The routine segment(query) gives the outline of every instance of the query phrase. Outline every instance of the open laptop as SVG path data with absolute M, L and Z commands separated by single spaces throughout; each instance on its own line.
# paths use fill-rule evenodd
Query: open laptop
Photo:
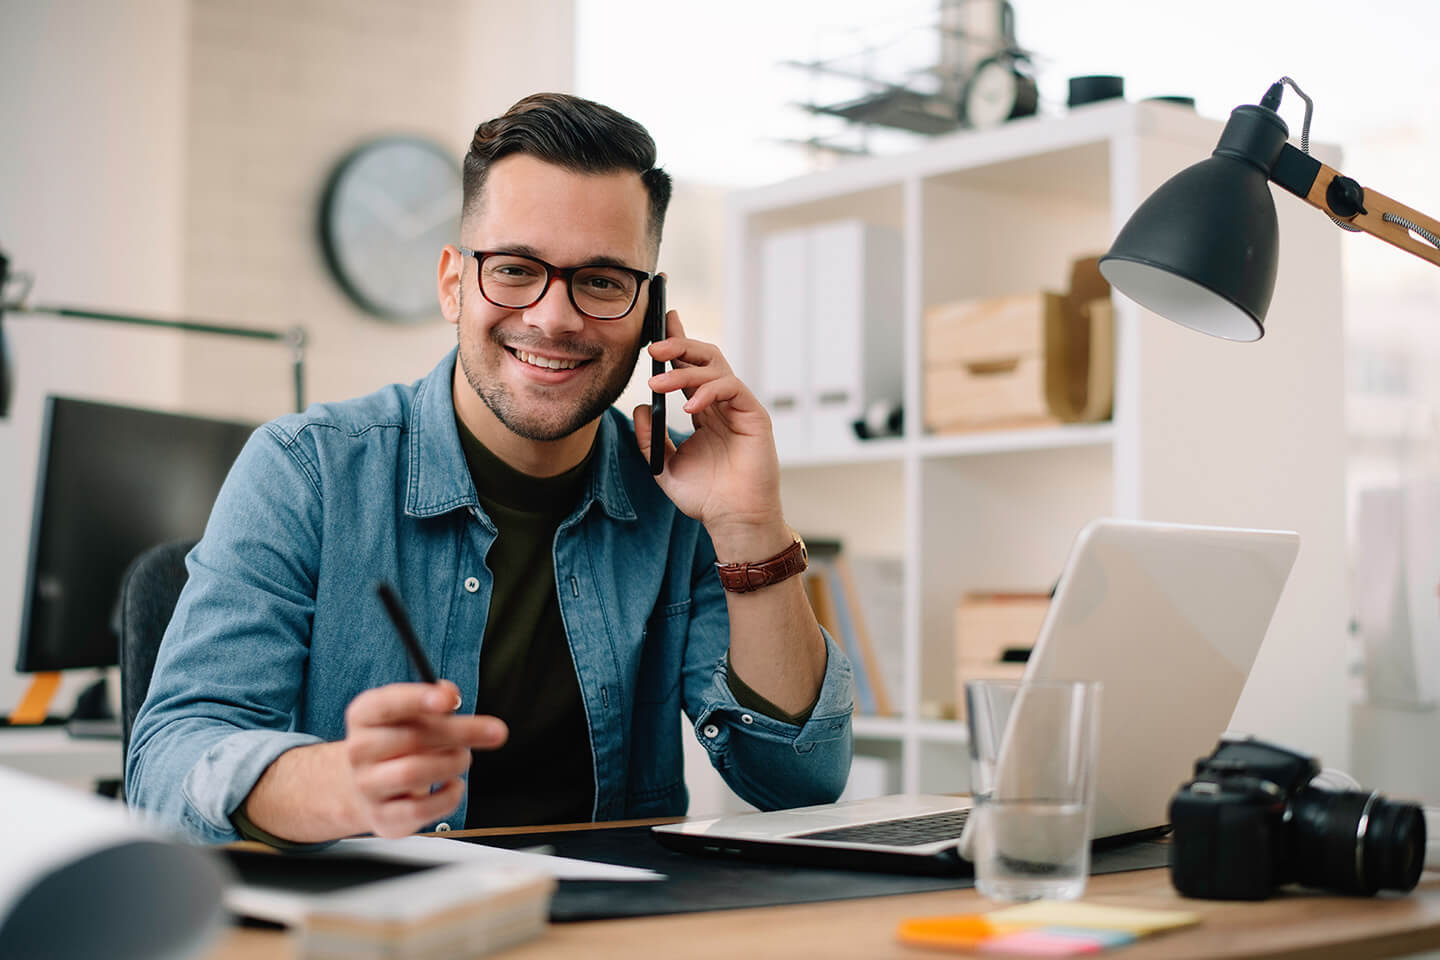
M 1143 836 L 1166 826 L 1169 798 L 1192 774 L 1195 759 L 1209 754 L 1227 727 L 1296 557 L 1300 538 L 1291 532 L 1101 520 L 1090 522 L 1077 537 L 1024 673 L 1026 680 L 1090 680 L 1102 682 L 1095 833 L 1101 841 Z M 970 800 L 950 796 L 902 795 L 760 813 L 750 813 L 653 827 L 656 837 L 664 846 L 687 852 L 822 866 L 934 873 L 969 871 L 961 840 Z

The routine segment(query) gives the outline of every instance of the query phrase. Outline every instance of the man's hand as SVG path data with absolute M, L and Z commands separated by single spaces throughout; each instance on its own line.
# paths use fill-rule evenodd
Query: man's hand
M 267 767 L 244 802 L 244 813 L 255 826 L 276 837 L 296 843 L 324 842 L 364 832 L 386 837 L 404 836 L 456 810 L 464 787 L 458 777 L 470 767 L 471 749 L 497 749 L 509 736 L 504 722 L 493 716 L 454 715 L 460 701 L 457 687 L 448 680 L 437 684 L 399 683 L 368 690 L 353 699 L 345 712 L 347 734 L 344 740 L 294 748 L 281 754 Z
M 769 415 L 749 388 L 737 377 L 716 345 L 687 338 L 675 310 L 666 316 L 669 337 L 648 346 L 653 359 L 670 362 L 673 368 L 648 380 L 652 390 L 663 393 L 682 390 L 695 432 L 677 449 L 667 435 L 665 470 L 655 480 L 681 511 L 704 524 L 720 551 L 732 540 L 741 549 L 759 536 L 774 547 L 767 553 L 730 559 L 764 559 L 788 543 L 782 519 L 779 467 Z M 638 406 L 633 413 L 637 438 L 642 452 L 649 451 L 651 428 L 649 405 Z
M 348 763 L 355 812 L 363 829 L 383 837 L 405 836 L 457 809 L 463 790 L 460 775 L 470 767 L 472 749 L 496 749 L 504 743 L 509 733 L 503 721 L 493 716 L 454 715 L 460 701 L 458 688 L 448 680 L 435 684 L 399 683 L 368 690 L 356 697 L 347 708 L 344 755 Z
M 650 378 L 651 389 L 661 393 L 682 390 L 696 431 L 677 449 L 667 435 L 665 469 L 655 480 L 680 511 L 704 524 L 720 562 L 760 562 L 776 555 L 792 542 L 781 507 L 779 466 L 770 417 L 757 398 L 735 374 L 716 346 L 687 338 L 675 311 L 667 315 L 668 338 L 648 346 L 653 359 L 672 362 L 673 369 Z M 827 650 L 799 576 L 747 594 L 726 593 L 731 638 L 730 667 L 756 692 L 789 713 L 799 713 L 814 705 L 826 671 Z M 635 432 L 642 454 L 649 449 L 652 423 L 648 404 L 634 409 Z

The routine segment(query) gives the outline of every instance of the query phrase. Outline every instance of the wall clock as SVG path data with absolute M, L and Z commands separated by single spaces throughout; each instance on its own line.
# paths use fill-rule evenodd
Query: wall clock
M 427 140 L 410 137 L 386 137 L 364 143 L 343 158 L 329 177 L 321 202 L 320 233 L 327 264 L 341 287 L 364 310 L 385 320 L 408 321 L 438 315 L 434 272 L 442 246 L 457 242 L 462 198 L 461 166 L 441 147 Z

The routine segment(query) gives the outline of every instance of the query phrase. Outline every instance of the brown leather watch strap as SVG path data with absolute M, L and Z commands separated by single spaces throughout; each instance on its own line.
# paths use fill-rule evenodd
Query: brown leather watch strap
M 724 588 L 729 592 L 747 593 L 783 581 L 805 570 L 808 565 L 808 558 L 803 540 L 797 537 L 792 544 L 775 556 L 761 562 L 716 563 L 717 572 Z

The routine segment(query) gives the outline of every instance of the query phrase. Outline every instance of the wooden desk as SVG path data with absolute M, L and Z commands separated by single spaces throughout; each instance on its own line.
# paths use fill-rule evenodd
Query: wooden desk
M 787 906 L 551 925 L 542 937 L 499 954 L 506 960 L 542 960 L 583 957 L 587 960 L 688 958 L 861 960 L 941 958 L 947 953 L 902 946 L 893 938 L 897 924 L 906 917 L 979 912 L 997 907 L 970 889 Z M 1440 874 L 1426 874 L 1413 894 L 1370 899 L 1291 893 L 1255 904 L 1183 899 L 1174 890 L 1164 869 L 1091 877 L 1084 900 L 1095 903 L 1196 912 L 1203 918 L 1200 926 L 1150 938 L 1106 955 L 1125 960 L 1194 960 L 1241 957 L 1323 960 L 1393 957 L 1440 948 Z M 296 955 L 288 936 L 274 931 L 237 930 L 230 932 L 208 960 L 288 960 Z M 534 831 L 526 829 L 460 832 L 464 836 Z

